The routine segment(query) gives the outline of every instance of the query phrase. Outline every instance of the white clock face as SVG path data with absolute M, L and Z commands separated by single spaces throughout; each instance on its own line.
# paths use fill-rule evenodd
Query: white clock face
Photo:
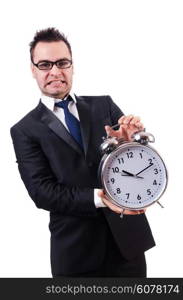
M 103 164 L 102 171 L 102 179 L 105 190 L 113 202 L 122 207 L 133 209 L 139 209 L 150 205 L 154 202 L 157 201 L 164 191 L 167 184 L 167 172 L 164 163 L 159 155 L 152 147 L 141 145 L 137 143 L 128 143 L 120 146 L 114 151 L 110 153 Z

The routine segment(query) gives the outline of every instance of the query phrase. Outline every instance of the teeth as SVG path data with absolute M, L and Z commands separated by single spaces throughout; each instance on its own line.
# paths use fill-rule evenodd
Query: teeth
M 58 82 L 65 83 L 65 81 L 59 80 L 56 80 L 48 82 L 48 86 L 49 85 L 54 82 Z

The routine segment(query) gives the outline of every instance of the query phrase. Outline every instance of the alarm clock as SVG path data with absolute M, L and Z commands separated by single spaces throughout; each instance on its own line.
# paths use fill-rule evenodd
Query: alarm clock
M 114 137 L 107 136 L 104 140 L 100 147 L 100 150 L 103 155 L 98 169 L 100 182 L 101 182 L 104 192 L 109 200 L 116 205 L 124 209 L 133 210 L 141 210 L 157 202 L 163 208 L 159 201 L 159 199 L 165 191 L 167 186 L 168 178 L 167 170 L 164 162 L 159 153 L 151 146 L 148 144 L 156 141 L 153 135 L 144 131 L 133 134 L 131 142 L 127 142 L 121 139 Z

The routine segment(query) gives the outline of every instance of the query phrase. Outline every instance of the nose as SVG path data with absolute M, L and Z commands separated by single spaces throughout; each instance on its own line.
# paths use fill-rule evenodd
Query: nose
M 58 75 L 62 74 L 62 69 L 60 69 L 54 64 L 51 70 L 50 71 L 50 75 Z

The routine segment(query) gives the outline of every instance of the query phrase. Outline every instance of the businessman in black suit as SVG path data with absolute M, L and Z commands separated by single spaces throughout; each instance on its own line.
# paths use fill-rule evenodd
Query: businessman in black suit
M 119 216 L 122 209 L 112 204 L 101 189 L 101 185 L 97 176 L 97 172 L 101 156 L 99 149 L 103 137 L 106 133 L 129 140 L 132 134 L 136 131 L 143 129 L 143 125 L 138 117 L 131 115 L 125 116 L 119 108 L 112 100 L 110 96 L 77 96 L 71 92 L 73 69 L 71 46 L 64 35 L 54 28 L 49 28 L 36 33 L 33 40 L 30 44 L 31 62 L 32 73 L 36 80 L 42 94 L 39 104 L 21 120 L 10 129 L 20 174 L 29 194 L 36 206 L 50 212 L 50 220 L 49 227 L 51 234 L 51 266 L 53 276 L 91 277 L 146 277 L 146 264 L 144 252 L 155 245 L 149 225 L 144 211 L 133 211 L 125 210 L 123 220 Z M 118 130 L 114 131 L 110 127 L 118 122 L 120 126 Z

